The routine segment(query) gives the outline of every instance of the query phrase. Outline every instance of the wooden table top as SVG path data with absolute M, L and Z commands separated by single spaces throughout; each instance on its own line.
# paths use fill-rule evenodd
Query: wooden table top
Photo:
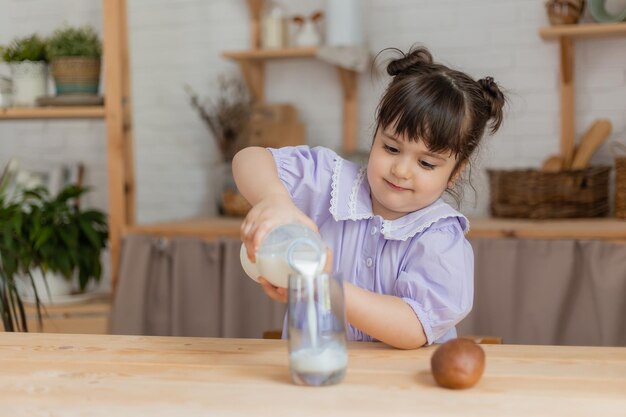
M 89 416 L 250 416 L 257 415 L 280 416 L 449 416 L 472 415 L 508 417 L 513 416 L 626 416 L 626 348 L 572 347 L 506 345 L 483 345 L 488 361 L 482 380 L 472 389 L 458 391 L 448 390 L 436 386 L 430 372 L 430 359 L 435 347 L 409 351 L 397 350 L 377 343 L 350 343 L 349 348 L 349 365 L 346 377 L 339 385 L 324 387 L 303 387 L 292 384 L 289 377 L 286 341 L 279 340 L 188 338 L 129 336 L 0 333 L 0 415 Z

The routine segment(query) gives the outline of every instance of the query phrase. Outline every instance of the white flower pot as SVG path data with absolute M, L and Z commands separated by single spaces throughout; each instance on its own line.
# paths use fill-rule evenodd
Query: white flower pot
M 74 290 L 73 280 L 68 280 L 59 273 L 46 272 L 45 282 L 41 270 L 37 268 L 31 272 L 32 277 L 40 300 L 45 303 L 49 302 L 53 302 L 56 298 L 65 297 L 71 294 Z M 23 276 L 21 280 L 20 291 L 21 296 L 26 300 L 35 300 L 35 295 L 34 290 L 29 276 Z
M 35 106 L 38 97 L 47 95 L 48 87 L 48 81 L 47 64 L 42 61 L 32 62 L 34 61 L 23 61 L 10 63 L 11 72 L 13 84 L 13 104 L 16 106 Z

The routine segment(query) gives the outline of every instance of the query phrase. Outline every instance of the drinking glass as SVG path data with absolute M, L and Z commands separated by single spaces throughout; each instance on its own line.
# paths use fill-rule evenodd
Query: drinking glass
M 339 383 L 345 375 L 347 367 L 347 358 L 343 283 L 340 274 L 319 273 L 314 275 L 290 274 L 288 286 L 288 337 L 290 374 L 294 383 L 301 385 L 318 386 Z

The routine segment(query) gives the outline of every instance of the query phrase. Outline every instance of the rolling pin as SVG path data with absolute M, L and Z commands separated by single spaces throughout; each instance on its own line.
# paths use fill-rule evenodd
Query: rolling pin
M 541 169 L 544 172 L 560 172 L 563 168 L 564 162 L 562 157 L 557 155 L 551 155 L 545 160 L 543 162 Z
M 606 119 L 595 120 L 582 138 L 577 148 L 572 162 L 571 169 L 582 169 L 586 168 L 592 156 L 601 145 L 606 141 L 612 130 L 612 125 L 610 121 Z

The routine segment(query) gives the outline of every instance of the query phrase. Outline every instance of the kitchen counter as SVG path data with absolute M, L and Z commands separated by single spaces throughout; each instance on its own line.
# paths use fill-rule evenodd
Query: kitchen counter
M 339 385 L 324 387 L 305 387 L 293 385 L 289 378 L 286 340 L 155 337 L 133 336 L 0 333 L 0 409 L 3 415 L 53 416 L 78 415 L 101 416 L 194 416 L 198 415 L 351 416 L 422 415 L 426 416 L 469 415 L 494 416 L 623 416 L 626 409 L 626 348 L 504 345 L 483 345 L 487 358 L 487 366 L 481 381 L 470 390 L 454 391 L 436 387 L 430 372 L 430 358 L 436 346 L 406 352 L 375 343 L 349 343 L 349 364 L 347 376 Z

